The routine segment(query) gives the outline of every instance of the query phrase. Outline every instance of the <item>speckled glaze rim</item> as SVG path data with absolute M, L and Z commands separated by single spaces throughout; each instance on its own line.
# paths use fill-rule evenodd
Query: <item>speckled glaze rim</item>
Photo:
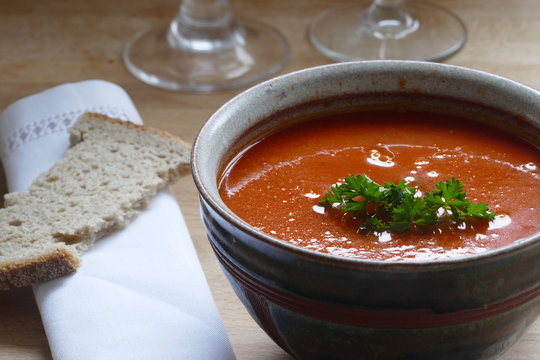
M 224 104 L 207 120 L 200 130 L 193 144 L 191 156 L 192 175 L 202 200 L 227 222 L 256 239 L 300 257 L 324 263 L 359 269 L 365 268 L 398 271 L 428 271 L 472 265 L 495 260 L 517 252 L 524 252 L 534 247 L 540 246 L 540 232 L 525 238 L 519 239 L 507 246 L 477 254 L 446 259 L 428 260 L 383 261 L 342 257 L 300 247 L 275 238 L 258 230 L 240 218 L 227 208 L 217 193 L 216 174 L 212 177 L 207 174 L 205 153 L 213 152 L 208 140 L 219 135 L 218 128 L 233 113 L 253 100 L 258 101 L 269 92 L 295 85 L 298 80 L 305 80 L 311 76 L 322 73 L 331 74 L 336 72 L 351 71 L 366 74 L 388 71 L 397 72 L 436 73 L 467 81 L 474 85 L 484 85 L 493 86 L 504 94 L 516 94 L 522 105 L 534 107 L 527 112 L 537 114 L 538 118 L 536 126 L 540 127 L 540 99 L 540 92 L 517 82 L 489 73 L 452 65 L 412 61 L 383 60 L 385 61 L 364 61 L 326 65 L 300 70 L 273 78 L 242 92 Z M 517 116 L 526 113 L 515 112 Z M 236 125 L 230 124 L 229 128 Z M 222 133 L 225 129 L 219 129 Z

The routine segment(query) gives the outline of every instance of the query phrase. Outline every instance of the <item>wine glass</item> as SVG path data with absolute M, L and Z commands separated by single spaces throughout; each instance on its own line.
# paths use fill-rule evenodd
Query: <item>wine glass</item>
M 239 21 L 234 15 L 228 0 L 182 0 L 177 16 L 169 23 L 138 33 L 124 48 L 123 59 L 126 66 L 133 75 L 147 84 L 170 90 L 204 92 L 238 88 L 254 83 L 279 71 L 289 59 L 289 45 L 285 38 L 272 27 L 260 22 L 248 20 Z
M 339 61 L 390 59 L 436 61 L 445 59 L 460 50 L 466 42 L 467 34 L 465 25 L 461 19 L 447 9 L 427 3 L 401 0 L 374 0 L 368 8 L 356 2 L 339 7 L 331 8 L 321 13 L 312 23 L 309 30 L 310 39 L 316 48 L 330 58 Z

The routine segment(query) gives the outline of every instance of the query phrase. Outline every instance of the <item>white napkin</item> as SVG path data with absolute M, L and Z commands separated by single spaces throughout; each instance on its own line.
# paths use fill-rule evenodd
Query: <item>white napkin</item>
M 147 359 L 200 359 L 209 360 L 234 359 L 234 355 L 202 270 L 178 205 L 167 188 L 159 193 L 148 208 L 123 230 L 101 239 L 83 256 L 82 263 L 76 274 L 35 286 L 34 291 L 53 356 L 56 360 Z M 66 129 L 85 111 L 97 112 L 137 123 L 142 122 L 132 102 L 123 89 L 106 81 L 92 80 L 79 83 L 62 85 L 17 101 L 6 109 L 0 117 L 0 150 L 10 191 L 25 191 L 36 176 L 47 169 L 62 156 L 70 144 Z

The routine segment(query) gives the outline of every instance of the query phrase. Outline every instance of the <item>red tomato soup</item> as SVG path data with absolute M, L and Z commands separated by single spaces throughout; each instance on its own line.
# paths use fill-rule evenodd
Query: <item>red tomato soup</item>
M 423 112 L 369 111 L 329 116 L 297 124 L 266 137 L 242 149 L 225 167 L 219 179 L 219 192 L 226 205 L 241 218 L 258 229 L 277 238 L 302 247 L 336 255 L 366 259 L 391 260 L 424 259 L 440 259 L 479 253 L 509 244 L 515 240 L 535 234 L 540 229 L 540 151 L 535 147 L 507 133 L 452 116 Z M 365 174 L 377 183 L 407 181 L 422 193 L 434 191 L 436 183 L 455 177 L 465 185 L 464 190 L 471 201 L 488 203 L 490 211 L 498 213 L 493 220 L 458 222 L 447 220 L 425 230 L 396 233 L 387 231 L 371 232 L 359 231 L 360 223 L 343 213 L 318 204 L 332 185 L 342 181 L 349 174 Z

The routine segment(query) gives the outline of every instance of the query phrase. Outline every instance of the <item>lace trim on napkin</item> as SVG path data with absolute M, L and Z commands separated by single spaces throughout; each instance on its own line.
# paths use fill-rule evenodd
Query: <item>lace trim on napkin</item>
M 85 112 L 93 112 L 103 114 L 114 118 L 118 118 L 127 121 L 131 118 L 126 110 L 111 106 L 98 106 L 89 108 L 59 113 L 55 115 L 44 118 L 20 128 L 19 128 L 7 137 L 6 145 L 2 151 L 3 156 L 17 148 L 29 142 L 49 135 L 55 133 L 66 132 L 68 128 L 72 126 L 77 119 Z

